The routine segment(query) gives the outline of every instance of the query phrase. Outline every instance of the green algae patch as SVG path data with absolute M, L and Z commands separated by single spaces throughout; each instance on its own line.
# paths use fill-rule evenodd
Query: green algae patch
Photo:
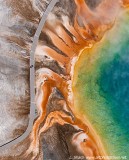
M 73 83 L 74 92 L 75 96 L 75 105 L 79 112 L 85 115 L 89 120 L 91 124 L 95 129 L 97 133 L 100 137 L 105 148 L 108 154 L 114 156 L 127 156 L 127 159 L 129 159 L 129 98 L 129 28 L 129 13 L 127 12 L 119 16 L 119 18 L 115 23 L 114 27 L 109 31 L 105 35 L 101 41 L 94 45 L 94 47 L 90 49 L 84 50 L 80 58 L 75 67 L 75 72 L 77 79 Z

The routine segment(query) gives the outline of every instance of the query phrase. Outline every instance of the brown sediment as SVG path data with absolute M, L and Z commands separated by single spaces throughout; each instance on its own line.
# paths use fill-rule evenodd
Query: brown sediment
M 87 123 L 88 129 L 88 134 L 87 132 L 88 137 L 87 139 L 83 139 L 85 140 L 81 142 L 80 145 L 81 148 L 85 156 L 87 155 L 87 151 L 87 149 L 93 150 L 92 151 L 92 155 L 88 155 L 89 156 L 93 157 L 94 155 L 94 157 L 101 156 L 107 156 L 105 149 L 98 134 L 97 134 L 95 130 L 86 117 L 87 116 L 82 115 L 84 114 L 81 115 L 77 112 L 75 110 L 75 114 L 78 115 L 79 119 L 80 117 L 80 122 L 85 122 L 86 125 Z M 77 135 L 76 140 L 78 137 Z
M 72 94 L 72 77 L 74 73 L 73 69 L 75 64 L 83 50 L 91 47 L 102 38 L 106 31 L 110 29 L 113 25 L 118 13 L 121 6 L 120 1 L 112 0 L 107 0 L 103 2 L 93 11 L 88 7 L 84 0 L 74 0 L 77 7 L 77 10 L 75 14 L 74 25 L 71 25 L 67 22 L 57 23 L 52 26 L 48 22 L 45 27 L 44 30 L 47 35 L 51 40 L 54 46 L 55 46 L 64 53 L 67 57 L 58 53 L 50 47 L 43 46 L 43 50 L 47 55 L 56 60 L 62 64 L 66 66 L 67 73 L 65 76 L 57 74 L 51 70 L 43 69 L 39 70 L 41 82 L 39 82 L 39 90 L 43 93 L 40 108 L 39 106 L 40 115 L 36 121 L 35 121 L 31 135 L 33 140 L 32 144 L 32 148 L 37 147 L 38 143 L 38 139 L 41 133 L 44 132 L 54 124 L 58 123 L 62 125 L 67 124 L 67 123 L 71 125 L 76 126 L 82 130 L 89 137 L 80 142 L 80 147 L 85 156 L 106 156 L 105 150 L 99 137 L 92 127 L 88 121 L 82 117 L 78 117 L 76 111 L 74 107 L 74 98 Z M 46 112 L 48 100 L 52 91 L 53 87 L 56 87 L 63 95 L 65 99 L 69 109 L 73 114 L 74 118 L 69 117 L 68 115 L 61 111 L 51 112 L 46 118 Z M 44 123 L 43 127 L 40 129 L 40 123 Z M 78 21 L 78 18 L 80 18 L 81 26 Z M 125 5 L 129 1 L 123 1 Z M 71 96 L 71 101 L 69 100 L 69 96 Z M 69 35 L 68 32 L 71 33 L 72 36 Z M 75 57 L 77 60 L 73 61 Z M 113 8 L 110 6 L 113 5 Z M 31 150 L 31 148 L 28 149 Z
M 56 60 L 58 59 L 58 63 L 59 62 L 62 64 L 66 64 L 68 62 L 68 58 L 63 56 L 64 55 L 61 55 L 54 50 L 46 46 L 44 46 L 43 49 L 46 53 L 47 51 L 47 54 L 51 57 Z

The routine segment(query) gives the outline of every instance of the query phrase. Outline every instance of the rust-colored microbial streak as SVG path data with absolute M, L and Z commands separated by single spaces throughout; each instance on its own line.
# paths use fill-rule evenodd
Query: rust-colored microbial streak
M 72 25 L 65 21 L 61 22 L 57 20 L 56 24 L 46 23 L 44 29 L 45 33 L 49 36 L 54 45 L 61 51 L 66 54 L 65 56 L 58 53 L 58 52 L 47 46 L 40 46 L 40 51 L 46 51 L 47 55 L 58 61 L 62 66 L 66 68 L 66 76 L 58 74 L 49 69 L 41 69 L 38 76 L 37 85 L 38 91 L 37 98 L 40 115 L 34 124 L 32 133 L 31 134 L 32 142 L 30 147 L 27 151 L 27 155 L 28 154 L 35 151 L 34 158 L 38 154 L 39 138 L 40 134 L 44 132 L 55 123 L 58 123 L 62 125 L 69 124 L 79 127 L 88 138 L 80 142 L 79 139 L 80 134 L 76 135 L 73 140 L 78 142 L 77 144 L 82 152 L 86 157 L 91 156 L 106 156 L 106 153 L 102 144 L 99 138 L 95 132 L 92 132 L 92 129 L 86 124 L 85 124 L 83 119 L 77 117 L 75 113 L 74 106 L 74 100 L 72 92 L 73 68 L 79 57 L 82 51 L 87 48 L 91 48 L 95 43 L 101 40 L 104 35 L 104 33 L 112 27 L 119 12 L 119 10 L 128 5 L 129 1 L 125 0 L 122 1 L 118 0 L 106 0 L 99 4 L 97 8 L 92 11 L 87 5 L 84 0 L 75 0 L 76 8 L 76 12 L 74 18 L 74 24 Z M 56 111 L 50 113 L 46 118 L 46 108 L 49 97 L 54 87 L 56 87 L 63 95 L 69 108 L 72 112 L 75 118 L 72 118 L 63 112 Z M 42 128 L 39 127 L 42 122 L 44 124 Z M 68 32 L 72 35 L 72 39 L 69 35 Z

